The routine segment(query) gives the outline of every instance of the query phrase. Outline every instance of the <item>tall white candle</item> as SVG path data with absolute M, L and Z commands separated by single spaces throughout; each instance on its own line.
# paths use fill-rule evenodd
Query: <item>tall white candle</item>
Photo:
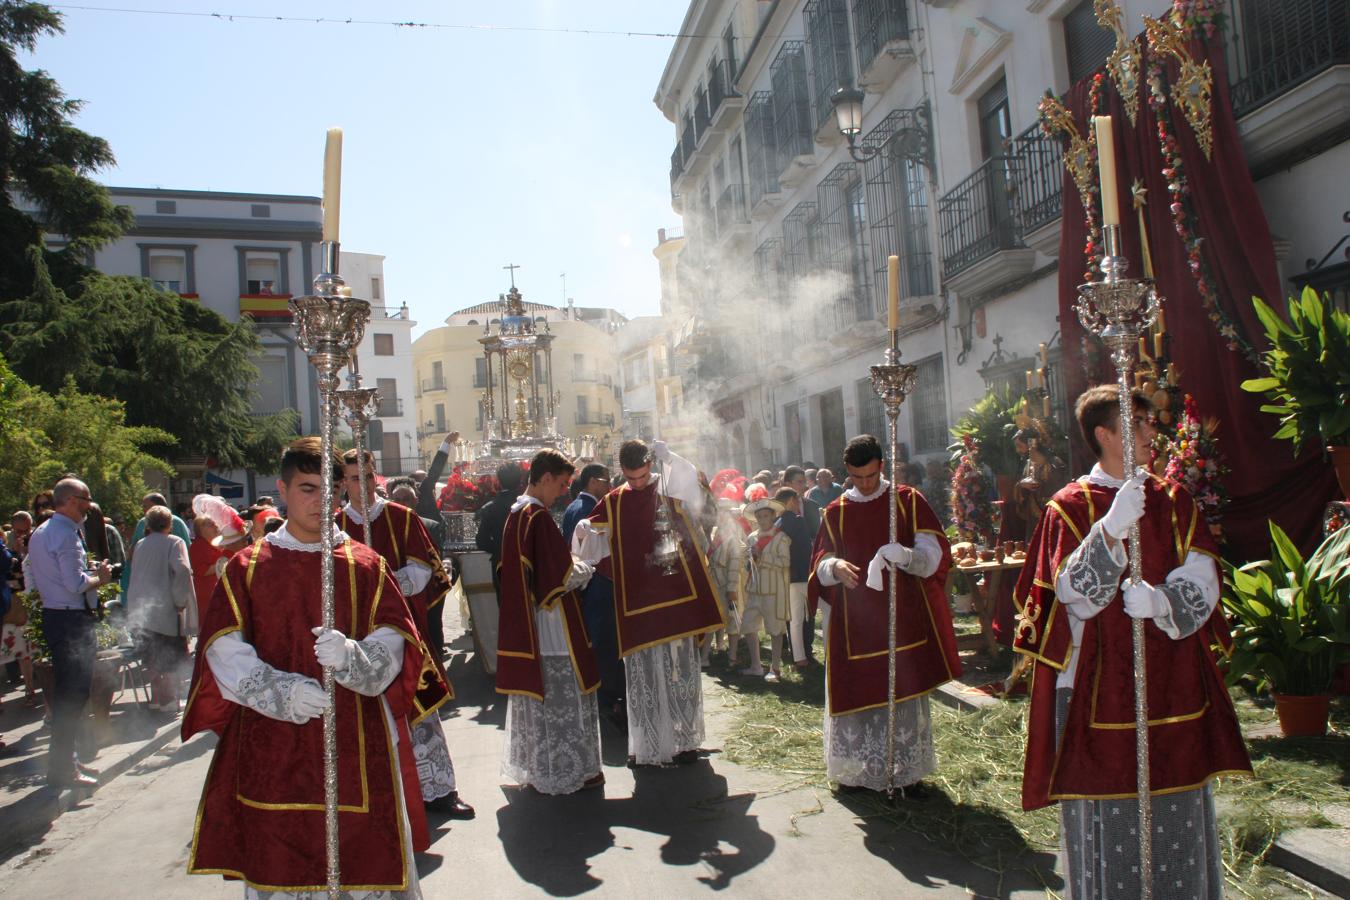
M 342 130 L 336 127 L 328 129 L 326 143 L 324 161 L 323 192 L 322 209 L 323 213 L 322 240 L 335 242 L 339 240 L 340 199 L 341 187 Z
M 888 315 L 888 330 L 897 331 L 899 326 L 899 256 L 890 254 L 887 261 Z
M 1094 116 L 1093 122 L 1096 133 L 1103 226 L 1120 225 L 1120 220 L 1112 116 Z

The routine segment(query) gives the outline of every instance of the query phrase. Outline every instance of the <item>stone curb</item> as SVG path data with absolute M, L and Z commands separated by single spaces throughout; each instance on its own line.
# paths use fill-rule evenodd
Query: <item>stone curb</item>
M 76 806 L 80 800 L 92 796 L 116 779 L 170 743 L 177 735 L 181 726 L 181 717 L 177 717 L 163 725 L 146 741 L 129 749 L 99 768 L 99 785 L 92 789 L 63 789 L 54 800 L 43 801 L 43 794 L 50 796 L 48 789 L 41 785 L 31 788 L 21 797 L 6 806 L 5 816 L 0 817 L 0 857 L 25 835 L 37 829 L 44 829 L 63 814 Z
M 1338 897 L 1350 898 L 1350 834 L 1344 828 L 1300 828 L 1284 833 L 1269 851 L 1267 861 Z

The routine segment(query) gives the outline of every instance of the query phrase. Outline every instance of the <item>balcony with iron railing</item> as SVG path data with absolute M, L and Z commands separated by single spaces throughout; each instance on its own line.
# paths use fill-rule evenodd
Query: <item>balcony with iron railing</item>
M 579 411 L 575 413 L 575 424 L 582 426 L 604 426 L 610 428 L 614 428 L 615 418 L 613 413 L 603 413 L 596 411 L 591 411 L 583 412 Z
M 444 377 L 435 377 L 421 380 L 421 388 L 422 392 L 439 391 L 446 390 L 446 382 Z
M 893 82 L 903 68 L 915 59 L 910 37 L 910 28 L 906 0 L 852 0 L 855 45 L 860 72 L 858 83 L 860 88 L 873 92 L 882 92 Z
M 748 235 L 750 218 L 747 210 L 745 184 L 731 184 L 726 186 L 718 198 L 715 209 L 715 224 L 718 240 L 726 240 L 737 234 L 744 236 Z
M 938 208 L 944 278 L 958 293 L 973 293 L 1028 273 L 1034 262 L 1035 251 L 1027 248 L 1023 242 L 1013 196 L 1015 191 L 1014 160 L 1001 156 L 987 159 L 969 176 L 941 197 Z
M 613 382 L 613 376 L 609 374 L 604 374 L 597 371 L 575 370 L 572 373 L 572 381 L 575 383 L 590 384 L 601 384 L 605 386 L 612 386 Z
M 702 140 L 710 125 L 710 114 L 708 102 L 708 93 L 706 87 L 700 85 L 695 95 L 693 114 L 695 146 Z
M 1242 0 L 1234 3 L 1230 59 L 1232 103 L 1249 165 L 1257 177 L 1280 169 L 1345 138 L 1350 129 L 1350 4 L 1343 0 Z
M 812 118 L 805 53 L 805 41 L 785 41 L 770 67 L 773 99 L 773 122 L 779 184 L 784 187 L 793 187 L 800 183 L 815 164 Z
M 710 114 L 710 128 L 715 131 L 725 130 L 735 119 L 735 114 L 744 107 L 744 98 L 735 90 L 735 74 L 729 61 L 724 59 L 716 62 L 710 71 L 709 86 L 707 98 Z
M 1063 147 L 1061 139 L 1046 134 L 1039 124 L 1035 124 L 1011 140 L 1009 148 L 1013 164 L 1014 198 L 1021 237 L 1026 244 L 1049 256 L 1057 256 L 1062 212 L 1063 166 Z
M 381 418 L 394 418 L 403 416 L 403 403 L 401 398 L 393 397 L 379 397 L 377 405 L 376 417 Z

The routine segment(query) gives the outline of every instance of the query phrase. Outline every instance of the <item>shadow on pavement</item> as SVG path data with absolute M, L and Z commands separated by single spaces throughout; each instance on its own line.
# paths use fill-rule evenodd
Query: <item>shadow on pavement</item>
M 882 794 L 867 792 L 838 795 L 838 801 L 858 817 L 857 824 L 864 834 L 864 847 L 875 856 L 888 862 L 912 885 L 934 888 L 946 885 L 964 886 L 973 897 L 1006 900 L 1015 892 L 1046 889 L 1061 890 L 1064 882 L 1055 871 L 1056 854 L 1031 849 L 1016 826 L 1004 816 L 980 807 L 956 804 L 940 790 L 921 800 L 897 798 L 891 805 Z M 952 831 L 962 843 L 960 847 L 941 843 L 941 836 L 919 826 L 919 822 L 950 822 Z M 932 852 L 916 847 L 916 837 L 927 843 Z M 905 804 L 922 808 L 911 813 Z
M 631 829 L 668 837 L 660 851 L 660 863 L 669 866 L 706 866 L 713 872 L 697 879 L 716 891 L 730 887 L 733 880 L 766 860 L 774 850 L 775 839 L 761 828 L 757 817 L 748 814 L 754 794 L 728 795 L 726 779 L 716 773 L 706 759 L 690 765 L 667 768 L 644 767 L 634 770 L 635 786 L 633 796 L 607 798 L 599 791 L 585 791 L 562 797 L 547 797 L 528 789 L 503 789 L 508 804 L 497 812 L 500 841 L 508 860 L 521 878 L 554 896 L 577 896 L 599 887 L 603 882 L 591 873 L 589 860 L 604 853 L 615 845 L 614 828 Z M 724 852 L 722 846 L 729 845 L 734 851 Z

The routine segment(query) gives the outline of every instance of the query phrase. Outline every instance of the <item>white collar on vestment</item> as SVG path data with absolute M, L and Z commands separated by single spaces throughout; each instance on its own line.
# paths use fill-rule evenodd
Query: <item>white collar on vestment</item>
M 321 542 L 309 543 L 301 542 L 289 533 L 287 524 L 283 524 L 281 528 L 264 536 L 263 540 L 279 548 L 303 552 L 315 552 L 323 550 Z M 333 543 L 335 547 L 348 540 L 348 536 L 333 523 Z
M 374 501 L 369 508 L 371 519 L 372 522 L 379 518 L 387 502 L 386 499 L 377 495 Z M 348 503 L 344 509 L 344 513 L 357 524 L 364 524 L 364 519 L 360 513 L 360 509 L 351 503 Z
M 855 487 L 852 487 L 842 495 L 852 502 L 868 502 L 878 498 L 890 487 L 890 483 L 886 479 L 882 478 L 879 486 L 875 492 L 865 496 Z
M 534 497 L 527 494 L 523 494 L 516 498 L 509 512 L 515 512 L 523 508 L 528 505 L 534 504 L 543 507 L 542 501 Z
M 1124 479 L 1118 479 L 1105 472 L 1099 463 L 1095 463 L 1087 478 L 1090 483 L 1109 488 L 1118 489 L 1123 483 Z M 1135 469 L 1142 474 L 1146 474 L 1145 469 L 1138 467 Z

